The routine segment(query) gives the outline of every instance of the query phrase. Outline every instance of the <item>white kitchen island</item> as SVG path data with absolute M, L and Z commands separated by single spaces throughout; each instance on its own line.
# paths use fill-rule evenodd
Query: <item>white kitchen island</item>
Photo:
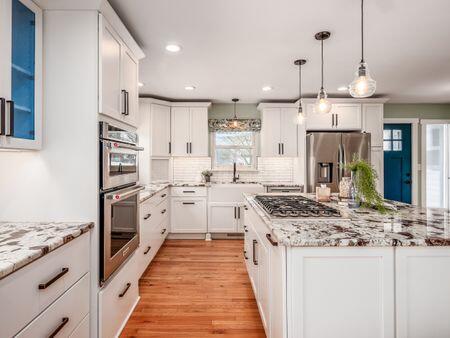
M 423 209 L 404 204 L 397 204 L 397 213 L 383 215 L 371 210 L 363 209 L 351 210 L 335 201 L 325 204 L 341 211 L 342 218 L 329 220 L 305 218 L 280 219 L 270 217 L 256 201 L 254 195 L 247 194 L 244 217 L 245 229 L 245 242 L 244 255 L 249 275 L 267 336 L 271 338 L 369 338 L 373 337 L 424 338 L 450 338 L 450 211 L 431 209 Z M 308 198 L 312 195 L 300 195 Z

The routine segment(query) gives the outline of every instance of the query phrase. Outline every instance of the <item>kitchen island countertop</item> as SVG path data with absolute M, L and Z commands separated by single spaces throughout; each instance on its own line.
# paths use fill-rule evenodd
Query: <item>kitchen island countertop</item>
M 357 209 L 350 209 L 344 204 L 338 203 L 337 196 L 333 196 L 332 201 L 324 204 L 333 207 L 341 212 L 342 218 L 336 219 L 293 218 L 289 219 L 275 218 L 270 217 L 259 205 L 254 198 L 255 194 L 245 194 L 245 198 L 254 210 L 268 227 L 281 245 L 289 246 L 312 247 L 360 246 L 375 247 L 398 246 L 450 246 L 450 211 L 443 209 L 427 209 L 403 203 L 394 202 L 397 212 L 382 214 L 372 209 L 361 208 Z M 314 194 L 298 194 L 301 196 L 314 199 Z
M 87 232 L 95 225 L 91 222 L 0 222 L 0 279 L 5 277 L 60 247 Z

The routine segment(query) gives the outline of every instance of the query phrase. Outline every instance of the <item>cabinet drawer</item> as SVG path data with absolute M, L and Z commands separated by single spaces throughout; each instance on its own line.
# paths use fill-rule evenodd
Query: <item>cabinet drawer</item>
M 21 338 L 33 338 L 48 337 L 57 332 L 59 337 L 67 337 L 72 333 L 89 313 L 89 290 L 90 274 L 86 273 L 83 278 L 74 285 L 61 297 L 39 316 L 19 333 L 16 337 Z M 89 320 L 87 325 L 89 329 Z
M 184 197 L 188 196 L 197 197 L 206 197 L 207 195 L 207 188 L 205 187 L 172 187 L 171 190 L 171 195 L 177 197 Z
M 75 329 L 69 337 L 70 338 L 85 338 L 89 337 L 90 333 L 90 329 L 89 322 L 90 324 L 89 318 L 89 314 L 85 316 L 85 317 L 82 321 Z
M 89 234 L 86 233 L 77 238 L 11 275 L 0 281 L 0 297 L 2 304 L 8 304 L 8 311 L 2 311 L 0 318 L 0 337 L 9 337 L 16 333 L 58 298 L 78 280 L 89 271 L 89 251 L 90 247 Z
M 130 257 L 130 258 L 120 270 L 99 293 L 99 314 L 100 337 L 109 338 L 117 336 L 122 327 L 127 320 L 138 300 L 138 283 L 136 253 Z

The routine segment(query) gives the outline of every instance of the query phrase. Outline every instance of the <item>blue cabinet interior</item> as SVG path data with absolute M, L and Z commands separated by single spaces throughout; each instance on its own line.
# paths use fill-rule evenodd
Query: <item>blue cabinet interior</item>
M 35 37 L 35 13 L 24 5 L 18 0 L 12 0 L 12 79 L 12 91 L 11 95 L 14 102 L 14 113 L 13 136 L 17 138 L 30 139 L 34 139 L 35 135 Z

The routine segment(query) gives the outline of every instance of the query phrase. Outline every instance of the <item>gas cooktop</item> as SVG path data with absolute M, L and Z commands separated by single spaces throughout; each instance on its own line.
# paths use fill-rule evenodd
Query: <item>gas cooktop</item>
M 283 195 L 270 196 L 266 195 L 257 195 L 255 198 L 259 205 L 272 217 L 293 218 L 305 218 L 309 217 L 322 218 L 340 218 L 341 216 L 339 211 L 323 204 L 301 196 Z

